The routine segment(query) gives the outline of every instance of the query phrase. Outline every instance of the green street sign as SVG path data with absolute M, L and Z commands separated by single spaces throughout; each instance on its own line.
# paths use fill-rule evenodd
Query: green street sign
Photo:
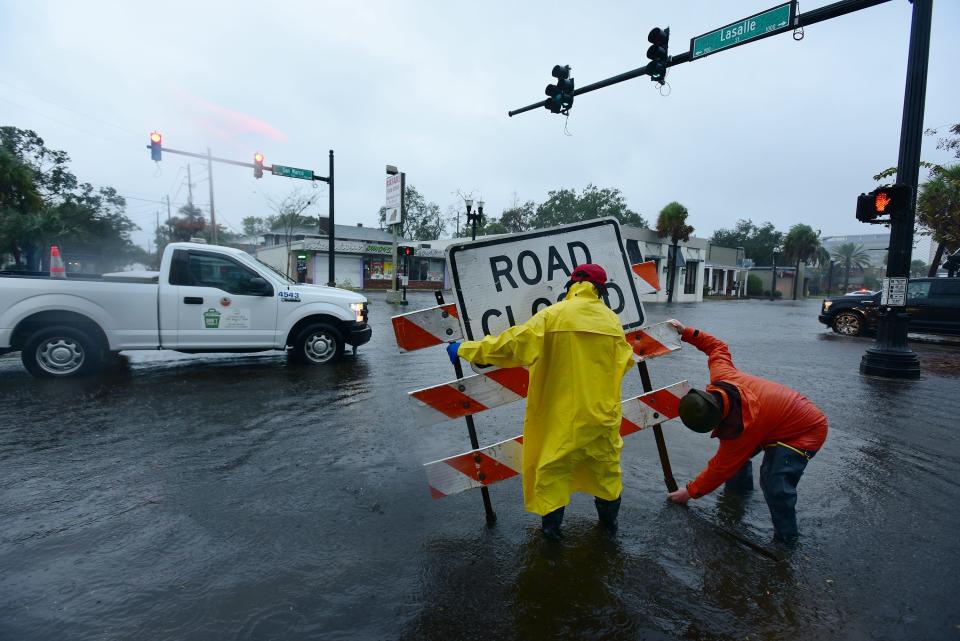
M 312 181 L 314 178 L 314 173 L 312 170 L 279 165 L 273 164 L 271 170 L 273 175 L 302 179 Z
M 691 46 L 690 51 L 691 59 L 698 59 L 710 54 L 765 37 L 777 34 L 793 28 L 796 8 L 796 2 L 792 1 L 767 10 L 697 37 L 691 39 Z

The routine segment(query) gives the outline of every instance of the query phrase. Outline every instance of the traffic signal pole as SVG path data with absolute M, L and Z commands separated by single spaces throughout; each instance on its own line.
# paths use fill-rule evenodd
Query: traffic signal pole
M 890 245 L 888 255 L 887 278 L 908 278 L 912 250 L 919 168 L 923 129 L 923 118 L 932 16 L 932 0 L 913 0 L 913 7 L 897 173 L 897 183 L 909 186 L 911 190 L 910 205 L 902 216 L 891 216 Z M 901 379 L 920 379 L 919 359 L 907 344 L 907 315 L 904 307 L 885 306 L 881 311 L 875 345 L 867 350 L 861 361 L 860 370 L 862 374 Z
M 262 155 L 256 154 L 257 162 L 251 163 L 212 156 L 210 148 L 203 154 L 174 149 L 162 146 L 162 138 L 158 132 L 151 132 L 151 144 L 146 145 L 151 151 L 152 160 L 160 162 L 163 152 L 206 160 L 208 167 L 212 234 L 213 242 L 217 243 L 217 228 L 215 219 L 212 165 L 215 162 L 254 169 L 257 179 L 262 175 L 262 170 L 267 169 L 274 175 L 324 182 L 328 184 L 329 212 L 328 237 L 329 241 L 328 250 L 328 286 L 335 287 L 335 262 L 334 258 L 335 238 L 334 151 L 329 149 L 329 173 L 327 177 L 321 176 L 311 170 L 300 169 L 276 165 L 277 172 L 274 165 L 264 168 Z M 190 168 L 188 163 L 188 184 L 191 196 L 189 200 L 192 204 L 192 183 L 189 176 Z
M 800 28 L 884 3 L 891 0 L 840 0 L 840 1 L 797 15 L 793 25 L 788 30 Z M 650 75 L 648 64 L 640 67 L 582 87 L 575 89 L 572 95 L 577 96 L 633 79 L 645 75 Z M 689 50 L 674 56 L 669 57 L 665 64 L 667 68 L 690 62 L 694 59 Z M 508 112 L 509 117 L 548 106 L 549 98 Z M 763 36 L 749 40 L 743 44 L 748 44 L 767 36 Z M 768 35 L 776 35 L 787 30 L 774 32 Z

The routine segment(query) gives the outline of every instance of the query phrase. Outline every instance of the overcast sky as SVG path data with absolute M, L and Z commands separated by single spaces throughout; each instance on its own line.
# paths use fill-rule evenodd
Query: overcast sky
M 158 201 L 168 194 L 177 206 L 186 202 L 185 157 L 166 154 L 158 166 L 145 148 L 150 130 L 162 131 L 165 146 L 249 161 L 259 149 L 268 162 L 327 171 L 327 151 L 336 150 L 336 222 L 374 226 L 384 198 L 384 164 L 396 164 L 422 193 L 445 210 L 458 202 L 457 189 L 485 199 L 493 216 L 517 199 L 543 202 L 549 190 L 594 185 L 621 188 L 630 206 L 654 223 L 658 211 L 672 199 L 686 204 L 699 237 L 744 218 L 773 222 L 780 230 L 803 221 L 829 235 L 877 231 L 855 221 L 855 196 L 874 187 L 871 176 L 897 160 L 912 4 L 897 0 L 807 28 L 802 42 L 783 34 L 675 67 L 667 73 L 671 94 L 665 98 L 646 76 L 576 98 L 569 121 L 541 109 L 508 119 L 507 111 L 542 99 L 554 64 L 570 64 L 578 87 L 644 65 L 649 28 L 671 26 L 670 54 L 687 51 L 690 38 L 777 4 L 769 0 L 636 2 L 181 2 L 0 0 L 0 124 L 36 130 L 51 147 L 67 150 L 79 179 L 115 188 L 128 199 L 130 218 L 151 231 Z M 960 1 L 938 0 L 935 7 L 924 126 L 939 127 L 960 121 Z M 243 216 L 270 214 L 267 197 L 278 198 L 307 182 L 268 176 L 256 181 L 246 167 L 213 166 L 217 220 L 238 231 Z M 191 160 L 197 204 L 209 204 L 205 162 Z M 927 137 L 922 157 L 933 162 L 949 158 Z M 313 213 L 326 214 L 326 186 L 316 182 L 320 206 Z M 828 3 L 803 1 L 801 13 Z M 145 245 L 147 230 L 134 235 Z

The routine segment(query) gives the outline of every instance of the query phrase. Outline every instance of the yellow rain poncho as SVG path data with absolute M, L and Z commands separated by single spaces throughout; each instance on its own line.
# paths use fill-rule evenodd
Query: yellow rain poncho
M 542 516 L 568 504 L 572 492 L 581 491 L 606 500 L 615 500 L 622 492 L 620 457 L 622 442 L 619 432 L 621 420 L 621 380 L 632 365 L 632 349 L 626 340 L 618 316 L 599 299 L 593 284 L 579 281 L 571 286 L 565 300 L 544 309 L 523 324 L 512 327 L 497 336 L 488 336 L 480 341 L 464 341 L 457 354 L 468 361 L 506 367 L 526 366 L 529 370 L 529 384 L 524 426 L 522 473 L 525 509 Z

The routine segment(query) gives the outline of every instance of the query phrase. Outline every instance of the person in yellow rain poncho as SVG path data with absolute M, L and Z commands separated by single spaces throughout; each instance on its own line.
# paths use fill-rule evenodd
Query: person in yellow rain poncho
M 506 367 L 526 366 L 530 372 L 523 436 L 522 482 L 526 510 L 541 515 L 544 536 L 559 540 L 563 513 L 573 491 L 593 494 L 601 526 L 616 532 L 622 489 L 620 457 L 623 442 L 619 433 L 621 421 L 621 380 L 632 364 L 632 348 L 625 338 L 619 318 L 601 299 L 608 277 L 601 266 L 587 263 L 574 269 L 565 299 L 540 311 L 526 322 L 479 341 L 451 342 L 447 348 L 452 361 L 458 356 L 471 362 Z

